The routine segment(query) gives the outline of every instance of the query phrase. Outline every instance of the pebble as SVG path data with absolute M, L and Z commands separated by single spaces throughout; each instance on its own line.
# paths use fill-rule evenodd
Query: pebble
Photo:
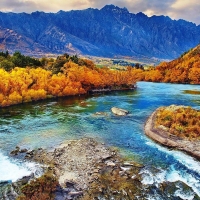
M 74 196 L 78 196 L 83 194 L 83 192 L 82 191 L 79 191 L 75 192 L 69 192 L 68 195 Z
M 122 165 L 125 166 L 135 166 L 133 164 L 126 162 Z
M 132 179 L 135 179 L 136 175 L 134 175 L 130 178 Z
M 127 171 L 131 169 L 128 167 L 120 167 L 123 171 Z
M 113 162 L 107 162 L 106 165 L 109 166 L 113 167 L 117 165 Z
M 92 172 L 95 173 L 99 173 L 99 169 L 96 169 Z

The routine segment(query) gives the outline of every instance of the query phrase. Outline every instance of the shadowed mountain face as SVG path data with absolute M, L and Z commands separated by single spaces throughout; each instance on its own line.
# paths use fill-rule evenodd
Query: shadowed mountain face
M 30 14 L 22 13 L 0 13 L 0 50 L 8 50 L 11 52 L 18 50 L 26 54 L 33 55 L 49 53 L 57 54 L 66 53 L 73 53 L 97 56 L 104 56 L 109 57 L 118 56 L 151 57 L 166 59 L 172 59 L 177 57 L 184 52 L 198 44 L 200 40 L 200 27 L 190 22 L 182 20 L 176 21 L 164 16 L 156 16 L 148 17 L 142 13 L 134 14 L 130 13 L 126 8 L 120 8 L 113 5 L 103 7 L 101 10 L 91 8 L 84 10 L 71 11 L 67 12 L 61 11 L 57 13 L 53 13 L 35 12 Z

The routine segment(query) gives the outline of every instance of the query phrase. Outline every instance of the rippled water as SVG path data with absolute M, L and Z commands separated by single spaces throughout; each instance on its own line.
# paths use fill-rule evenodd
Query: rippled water
M 10 162 L 11 167 L 7 170 L 12 171 L 13 162 L 4 157 L 17 146 L 24 147 L 29 149 L 42 147 L 51 149 L 61 143 L 63 140 L 86 137 L 92 137 L 107 144 L 120 148 L 123 154 L 133 157 L 137 161 L 145 166 L 142 172 L 143 182 L 144 185 L 153 184 L 158 187 L 160 183 L 167 181 L 172 182 L 180 181 L 188 186 L 186 190 L 178 185 L 174 195 L 179 199 L 198 199 L 200 196 L 200 162 L 185 154 L 178 151 L 170 150 L 155 143 L 144 135 L 143 126 L 148 116 L 159 106 L 165 106 L 173 104 L 182 105 L 188 105 L 194 108 L 200 109 L 200 95 L 190 94 L 186 94 L 184 90 L 200 90 L 200 86 L 196 85 L 184 85 L 157 83 L 138 82 L 138 87 L 136 91 L 122 92 L 115 92 L 110 94 L 89 96 L 89 97 L 69 98 L 39 102 L 32 104 L 19 105 L 4 109 L 0 109 L 0 169 L 5 168 L 5 160 Z M 111 114 L 110 108 L 114 106 L 120 107 L 129 110 L 131 114 L 125 117 L 116 117 Z M 105 112 L 103 116 L 95 115 L 96 112 Z M 25 171 L 27 167 L 21 165 L 17 167 L 23 167 Z M 2 171 L 0 171 L 0 180 L 2 180 Z M 155 195 L 149 199 L 157 199 Z M 159 195 L 158 199 L 163 199 Z M 14 179 L 9 176 L 8 179 Z

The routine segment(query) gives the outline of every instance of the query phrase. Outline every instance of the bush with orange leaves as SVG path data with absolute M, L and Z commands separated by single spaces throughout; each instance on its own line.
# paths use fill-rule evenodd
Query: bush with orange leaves
M 142 80 L 155 82 L 159 82 L 180 83 L 200 84 L 200 45 L 198 45 L 198 46 L 184 54 L 180 57 L 170 62 L 164 62 L 160 63 L 157 67 L 150 70 L 144 72 L 144 78 L 139 79 Z
M 169 133 L 177 136 L 181 138 L 186 138 L 191 140 L 194 139 L 200 139 L 200 111 L 198 110 L 192 109 L 191 107 L 179 106 L 170 106 L 168 107 L 163 107 L 158 110 L 156 117 L 155 126 L 157 126 L 157 127 L 161 125 L 165 127 Z
M 16 67 L 10 71 L 6 71 L 0 68 L 0 106 L 3 107 L 11 105 L 25 102 L 29 102 L 52 97 L 56 97 L 73 95 L 77 95 L 84 94 L 93 89 L 112 88 L 110 89 L 121 88 L 128 88 L 132 86 L 135 82 L 135 76 L 130 75 L 134 73 L 129 69 L 123 71 L 115 70 L 111 70 L 107 68 L 99 68 L 95 67 L 92 61 L 82 59 L 82 66 L 71 61 L 66 62 L 61 69 L 59 73 L 55 74 L 48 70 L 44 69 L 40 67 L 36 68 L 22 68 Z

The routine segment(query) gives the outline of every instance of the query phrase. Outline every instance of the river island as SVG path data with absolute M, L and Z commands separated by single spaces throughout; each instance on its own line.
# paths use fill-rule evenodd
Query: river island
M 167 107 L 161 107 L 155 110 L 148 119 L 145 125 L 145 134 L 155 141 L 165 146 L 177 149 L 183 151 L 196 158 L 200 161 L 200 128 L 199 130 L 200 124 L 200 111 L 190 108 L 192 107 L 171 105 Z

